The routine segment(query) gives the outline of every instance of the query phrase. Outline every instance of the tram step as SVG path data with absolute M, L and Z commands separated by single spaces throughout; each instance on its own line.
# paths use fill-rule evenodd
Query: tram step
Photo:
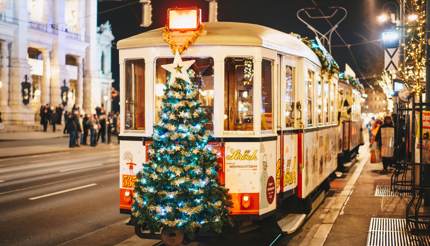
M 282 231 L 287 234 L 291 234 L 295 232 L 304 222 L 306 218 L 306 214 L 289 214 L 277 222 Z

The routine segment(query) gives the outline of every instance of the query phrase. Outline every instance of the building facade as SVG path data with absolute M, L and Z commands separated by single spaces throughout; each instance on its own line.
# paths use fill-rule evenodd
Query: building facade
M 372 88 L 366 88 L 366 92 L 367 96 L 365 103 L 365 107 L 362 109 L 363 113 L 370 113 L 375 114 L 384 113 L 388 113 L 388 108 L 387 97 L 379 86 L 375 86 Z
M 88 113 L 93 112 L 95 107 L 104 104 L 109 111 L 112 79 L 111 70 L 111 45 L 113 38 L 109 22 L 97 27 L 97 1 L 79 0 L 0 0 L 0 110 L 3 122 L 7 125 L 34 125 L 39 113 L 40 106 L 47 104 L 54 106 L 63 104 L 67 111 L 75 104 Z

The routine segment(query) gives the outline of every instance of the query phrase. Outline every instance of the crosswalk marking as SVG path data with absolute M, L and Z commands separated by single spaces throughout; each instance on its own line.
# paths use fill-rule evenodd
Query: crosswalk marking
M 61 194 L 78 190 L 84 189 L 98 185 L 96 183 L 92 183 L 92 184 L 85 185 L 68 189 L 47 194 L 34 197 L 28 198 L 30 200 L 35 200 L 48 197 L 57 195 Z

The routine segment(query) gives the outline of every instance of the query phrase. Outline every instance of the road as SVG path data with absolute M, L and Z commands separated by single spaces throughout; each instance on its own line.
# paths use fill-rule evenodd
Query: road
M 95 148 L 84 147 L 80 149 L 67 152 L 5 159 L 0 159 L 0 245 L 85 245 L 97 240 L 97 245 L 113 245 L 126 239 L 134 234 L 132 227 L 123 225 L 129 216 L 119 214 L 118 177 L 118 145 L 106 145 Z M 57 141 L 66 142 L 62 139 Z

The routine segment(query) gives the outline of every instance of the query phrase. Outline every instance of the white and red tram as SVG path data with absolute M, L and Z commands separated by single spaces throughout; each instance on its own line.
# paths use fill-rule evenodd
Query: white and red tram
M 183 59 L 197 60 L 192 67 L 194 72 L 191 80 L 200 87 L 200 99 L 210 117 L 208 128 L 212 130 L 214 139 L 210 144 L 218 150 L 220 170 L 220 183 L 228 187 L 233 203 L 231 215 L 249 215 L 258 217 L 275 211 L 283 198 L 293 197 L 307 202 L 337 168 L 338 136 L 338 81 L 337 77 L 321 77 L 321 64 L 314 52 L 295 36 L 262 26 L 253 24 L 225 22 L 204 23 L 204 31 L 194 44 L 182 54 Z M 120 146 L 120 211 L 129 211 L 132 201 L 135 176 L 146 160 L 148 145 L 151 141 L 153 125 L 158 119 L 160 100 L 167 74 L 161 65 L 171 63 L 173 59 L 172 51 L 163 40 L 161 28 L 120 40 L 117 45 L 119 49 L 121 113 Z

